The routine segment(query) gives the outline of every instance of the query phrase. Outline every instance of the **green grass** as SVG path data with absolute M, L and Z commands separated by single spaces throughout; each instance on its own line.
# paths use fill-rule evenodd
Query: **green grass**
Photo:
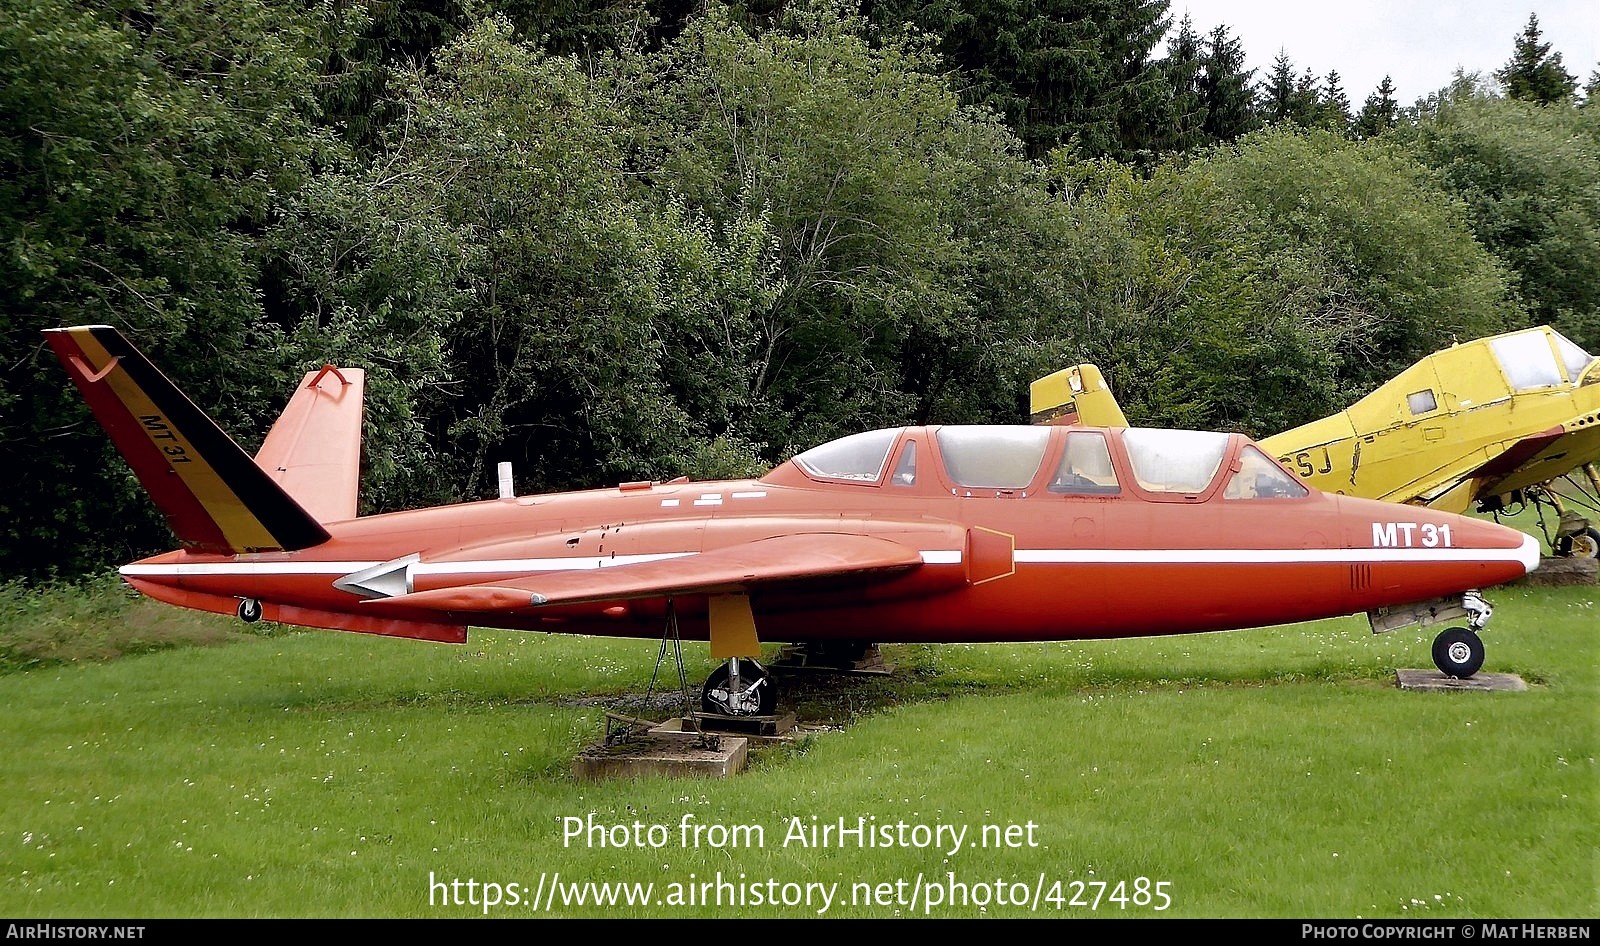
M 179 647 L 112 660 L 46 664 L 1 676 L 0 914 L 31 917 L 478 916 L 483 907 L 430 904 L 428 877 L 537 885 L 543 872 L 576 881 L 655 883 L 654 898 L 693 877 L 840 884 L 829 916 L 908 915 L 909 905 L 851 905 L 851 885 L 935 878 L 964 882 L 1073 884 L 1165 880 L 1173 917 L 1590 917 L 1600 914 L 1599 669 L 1594 589 L 1495 589 L 1487 670 L 1521 673 L 1533 686 L 1525 693 L 1414 693 L 1392 686 L 1395 667 L 1428 667 L 1428 630 L 1372 636 L 1360 618 L 1225 634 L 1094 643 L 887 648 L 893 678 L 808 683 L 795 695 L 806 716 L 836 725 L 799 746 L 759 752 L 750 771 L 729 780 L 575 781 L 568 772 L 574 753 L 600 735 L 604 708 L 634 709 L 649 680 L 655 642 L 476 632 L 465 648 L 324 632 L 244 635 L 225 647 Z M 810 819 L 968 825 L 965 850 L 784 847 L 785 824 Z M 662 848 L 563 846 L 562 818 L 591 816 L 602 824 L 668 825 L 671 843 Z M 806 916 L 811 907 L 560 907 L 554 916 Z M 765 846 L 749 849 L 683 848 L 676 827 L 687 813 L 703 824 L 763 826 Z M 973 847 L 980 826 L 1031 823 L 1037 847 Z M 935 907 L 934 916 L 1030 916 L 1029 910 L 991 903 Z M 1098 910 L 1041 903 L 1042 915 L 1157 915 L 1104 900 Z M 94 607 L 32 605 L 70 623 Z M 712 668 L 701 646 L 688 645 L 692 680 Z M 545 915 L 524 905 L 490 910 L 496 916 Z
M 63 583 L 34 588 L 19 582 L 0 583 L 0 674 L 86 661 L 105 661 L 132 654 L 147 653 L 172 647 L 223 644 L 282 632 L 275 627 L 259 625 L 253 628 L 222 616 L 171 608 L 137 595 L 113 574 L 79 584 Z

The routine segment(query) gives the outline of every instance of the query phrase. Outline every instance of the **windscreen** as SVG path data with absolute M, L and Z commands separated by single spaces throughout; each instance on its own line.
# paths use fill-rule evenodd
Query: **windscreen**
M 814 477 L 875 483 L 881 475 L 890 449 L 899 433 L 899 429 L 886 429 L 852 435 L 821 445 L 796 456 L 794 460 L 803 470 Z

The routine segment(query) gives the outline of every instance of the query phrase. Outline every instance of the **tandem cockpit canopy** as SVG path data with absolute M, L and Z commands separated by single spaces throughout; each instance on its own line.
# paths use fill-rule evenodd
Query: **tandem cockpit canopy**
M 798 471 L 804 480 L 862 487 L 917 488 L 915 492 L 967 496 L 991 495 L 1091 497 L 1111 498 L 1125 495 L 1155 501 L 1241 500 L 1306 497 L 1310 491 L 1274 460 L 1239 434 L 1146 428 L 1109 429 L 998 425 L 948 425 L 883 429 L 848 436 L 805 451 L 767 475 L 767 482 L 782 483 Z

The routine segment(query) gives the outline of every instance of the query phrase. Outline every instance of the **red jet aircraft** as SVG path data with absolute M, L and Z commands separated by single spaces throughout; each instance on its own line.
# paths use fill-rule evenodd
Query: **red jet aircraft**
M 670 617 L 727 661 L 704 685 L 707 711 L 749 716 L 773 711 L 773 688 L 759 662 L 760 640 L 814 643 L 1052 641 L 1211 631 L 1294 622 L 1455 597 L 1431 612 L 1469 615 L 1471 627 L 1445 630 L 1432 648 L 1441 671 L 1469 677 L 1483 662 L 1479 629 L 1490 611 L 1473 590 L 1520 577 L 1539 562 L 1535 539 L 1495 524 L 1427 509 L 1324 494 L 1308 487 L 1241 435 L 1178 430 L 1020 426 L 911 426 L 854 434 L 801 453 L 757 480 L 637 482 L 592 491 L 515 497 L 362 517 L 356 511 L 363 374 L 330 367 L 308 374 L 253 460 L 113 327 L 89 326 L 47 330 L 49 344 L 171 525 L 183 548 L 122 567 L 124 579 L 151 598 L 192 608 L 298 625 L 460 643 L 471 626 L 659 638 Z

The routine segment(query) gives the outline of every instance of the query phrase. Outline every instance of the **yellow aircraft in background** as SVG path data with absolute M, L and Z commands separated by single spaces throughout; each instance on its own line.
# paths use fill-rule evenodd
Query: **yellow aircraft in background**
M 1427 356 L 1340 413 L 1258 441 L 1260 445 L 1310 484 L 1323 491 L 1421 505 L 1457 513 L 1473 508 L 1492 513 L 1525 502 L 1551 506 L 1558 516 L 1557 529 L 1548 537 L 1557 554 L 1592 558 L 1600 553 L 1600 533 L 1549 485 L 1563 476 L 1572 487 L 1568 499 L 1600 510 L 1600 361 L 1546 325 L 1459 344 Z M 1124 426 L 1128 423 L 1098 368 L 1085 363 L 1039 379 L 1030 388 L 1034 423 Z M 1576 476 L 1580 470 L 1594 493 L 1588 495 Z

